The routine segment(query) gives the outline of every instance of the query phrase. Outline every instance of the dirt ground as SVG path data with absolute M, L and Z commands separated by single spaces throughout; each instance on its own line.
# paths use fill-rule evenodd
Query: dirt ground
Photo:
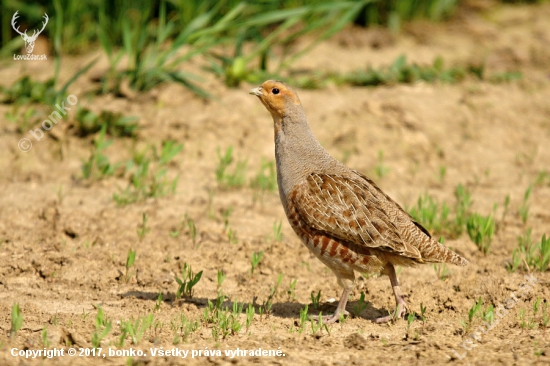
M 70 91 L 79 98 L 77 105 L 94 111 L 109 110 L 139 117 L 138 147 L 157 146 L 169 139 L 185 144 L 183 150 L 169 167 L 169 177 L 179 176 L 176 194 L 120 207 L 111 198 L 128 181 L 120 176 L 92 182 L 82 179 L 81 164 L 90 154 L 93 137 L 79 138 L 71 131 L 74 109 L 27 152 L 19 151 L 17 142 L 30 135 L 4 116 L 14 107 L 0 104 L 0 198 L 0 365 L 244 364 L 333 365 L 408 364 L 550 364 L 550 330 L 539 324 L 528 328 L 521 323 L 531 318 L 536 298 L 550 301 L 550 272 L 507 272 L 506 266 L 521 236 L 531 227 L 533 240 L 550 233 L 550 177 L 535 187 L 529 200 L 529 218 L 524 226 L 518 214 L 525 190 L 544 172 L 550 170 L 550 5 L 500 7 L 477 14 L 466 13 L 445 24 L 413 23 L 397 36 L 382 30 L 349 29 L 322 44 L 296 64 L 296 69 L 348 71 L 361 67 L 387 65 L 402 53 L 416 63 L 430 63 L 440 55 L 448 65 L 468 65 L 485 61 L 488 73 L 519 69 L 523 79 L 500 84 L 471 79 L 457 84 L 415 84 L 372 88 L 332 87 L 321 90 L 298 90 L 313 132 L 332 155 L 371 177 L 400 204 L 410 207 L 426 192 L 452 205 L 455 187 L 460 183 L 472 190 L 472 211 L 488 215 L 495 204 L 499 224 L 488 256 L 481 253 L 466 233 L 445 242 L 472 262 L 465 268 L 449 266 L 450 275 L 441 281 L 431 265 L 400 269 L 399 276 L 410 310 L 420 314 L 420 304 L 426 307 L 426 322 L 401 320 L 380 326 L 371 321 L 393 309 L 394 302 L 388 277 L 357 276 L 357 289 L 351 294 L 348 311 L 357 306 L 362 291 L 369 304 L 360 314 L 314 335 L 309 324 L 302 333 L 297 331 L 301 308 L 311 303 L 310 294 L 321 291 L 322 313 L 331 312 L 341 292 L 332 273 L 308 252 L 287 223 L 276 192 L 259 197 L 249 186 L 225 191 L 218 187 L 214 172 L 218 163 L 217 150 L 233 146 L 236 159 L 247 159 L 249 180 L 255 175 L 263 159 L 274 161 L 272 119 L 256 98 L 247 94 L 253 84 L 230 90 L 214 79 L 205 84 L 217 99 L 205 103 L 178 85 L 166 85 L 136 97 L 89 96 L 90 77 L 82 77 Z M 201 320 L 207 301 L 217 298 L 217 270 L 226 274 L 222 289 L 228 300 L 259 306 L 267 299 L 280 274 L 284 274 L 269 317 L 256 314 L 249 329 L 215 341 L 209 324 L 203 324 L 185 340 L 175 345 L 171 322 L 183 315 L 190 320 Z M 90 348 L 99 305 L 113 326 L 101 343 L 103 350 L 143 350 L 147 357 L 60 357 L 31 359 L 12 355 L 13 350 L 43 350 L 45 337 L 51 349 Z M 42 80 L 53 75 L 53 60 L 30 62 L 3 62 L 0 79 L 7 86 L 25 73 Z M 461 324 L 479 296 L 486 305 L 505 305 L 492 329 L 470 336 L 483 322 L 478 317 L 468 333 Z M 157 329 L 150 328 L 136 345 L 128 339 L 118 348 L 122 322 L 153 314 Z M 191 298 L 175 300 L 176 280 L 185 262 L 204 273 Z M 109 138 L 116 140 L 105 152 L 113 162 L 129 160 L 132 143 L 128 138 Z M 149 348 L 203 351 L 220 350 L 222 355 L 188 357 L 152 356 Z M 63 60 L 62 78 L 67 79 L 96 53 Z M 224 356 L 224 350 L 281 350 L 284 356 Z M 11 307 L 18 302 L 23 315 L 22 329 L 10 340 Z M 136 249 L 135 274 L 127 281 L 123 280 L 128 249 Z M 231 207 L 228 226 L 237 233 L 236 243 L 229 242 L 222 213 Z M 265 252 L 253 276 L 249 275 L 252 252 Z M 194 220 L 198 233 L 194 245 L 186 225 L 181 224 L 187 217 Z M 283 218 L 281 242 L 272 239 L 273 223 Z M 380 150 L 388 173 L 380 178 L 375 173 Z M 149 231 L 140 241 L 137 232 L 145 212 Z M 90 73 L 101 72 L 107 64 L 104 58 Z M 510 207 L 502 220 L 505 196 L 509 195 Z M 292 279 L 296 279 L 295 294 L 287 293 Z M 165 301 L 155 309 L 159 292 Z M 444 178 L 439 175 L 441 166 L 447 168 Z

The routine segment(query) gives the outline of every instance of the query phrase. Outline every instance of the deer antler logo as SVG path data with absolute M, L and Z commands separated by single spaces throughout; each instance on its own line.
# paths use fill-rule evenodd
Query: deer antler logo
M 27 29 L 23 33 L 19 30 L 19 26 L 16 27 L 16 21 L 18 17 L 18 11 L 16 11 L 12 18 L 11 23 L 12 27 L 17 33 L 21 35 L 25 43 L 25 46 L 27 53 L 32 53 L 34 48 L 35 42 L 38 36 L 45 28 L 47 24 L 49 19 L 47 13 L 43 16 L 44 20 L 42 29 L 39 31 L 34 30 L 32 36 L 27 36 Z

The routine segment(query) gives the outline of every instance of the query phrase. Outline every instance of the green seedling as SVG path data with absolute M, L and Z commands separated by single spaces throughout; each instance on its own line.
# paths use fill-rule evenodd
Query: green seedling
M 143 152 L 134 154 L 132 159 L 126 163 L 126 175 L 128 176 L 129 182 L 125 189 L 119 189 L 118 193 L 113 194 L 113 198 L 116 203 L 121 206 L 136 202 L 142 201 L 148 198 L 157 198 L 175 193 L 178 177 L 171 180 L 167 178 L 168 165 L 183 148 L 183 144 L 177 144 L 171 140 L 163 142 L 160 155 L 154 147 Z
M 540 171 L 537 175 L 537 176 L 535 180 L 535 186 L 541 186 L 546 185 L 544 184 L 550 185 L 550 172 L 546 171 Z
M 504 222 L 504 219 L 507 214 L 509 209 L 510 199 L 510 195 L 507 195 L 505 198 L 504 204 L 504 208 L 501 219 L 501 222 Z
M 5 104 L 12 104 L 23 105 L 33 103 L 40 103 L 48 105 L 52 105 L 55 104 L 55 79 L 49 79 L 43 82 L 33 80 L 30 76 L 25 75 L 14 82 L 10 87 L 2 88 L 4 98 L 1 102 Z
M 534 329 L 537 325 L 533 317 L 531 320 L 527 319 L 526 314 L 526 310 L 524 309 L 520 309 L 518 316 L 519 321 L 521 329 Z
M 420 303 L 420 318 L 424 326 L 426 319 L 426 310 L 427 310 L 425 306 L 424 307 L 422 303 Z
M 529 209 L 530 209 L 528 201 L 532 192 L 532 190 L 533 186 L 531 184 L 527 189 L 524 194 L 523 201 L 519 208 L 519 214 L 523 224 L 525 225 L 528 219 L 529 215 Z
M 117 342 L 115 343 L 117 347 L 121 347 L 120 348 L 124 347 L 126 338 L 127 337 L 129 333 L 128 332 L 127 327 L 125 322 L 122 322 L 120 326 L 120 335 Z
M 506 267 L 509 272 L 515 272 L 520 268 L 523 263 L 522 261 L 523 259 L 520 250 L 516 249 L 517 250 L 514 250 L 512 254 L 512 258 L 511 262 L 506 263 Z
M 432 231 L 436 234 L 451 232 L 451 220 L 449 219 L 450 209 L 446 203 L 439 205 L 432 196 L 426 194 L 418 198 L 416 207 L 414 206 L 408 210 L 410 215 L 418 222 L 422 224 L 427 230 Z
M 385 166 L 383 161 L 384 159 L 384 155 L 382 150 L 378 150 L 378 162 L 375 168 L 375 173 L 378 178 L 380 179 L 384 178 L 389 172 L 390 170 L 386 165 Z
M 105 316 L 101 307 L 98 307 L 97 310 L 98 310 L 95 321 L 95 325 L 96 329 L 94 333 L 92 334 L 92 338 L 91 342 L 94 349 L 101 348 L 101 340 L 107 336 L 111 329 L 112 325 L 112 321 L 108 320 Z
M 543 305 L 542 309 L 541 322 L 541 323 L 543 330 L 544 334 L 550 323 L 550 316 L 548 312 L 548 303 L 545 299 Z
M 231 311 L 228 307 L 222 307 L 223 299 L 220 301 L 218 298 L 215 305 L 208 299 L 208 304 L 203 313 L 203 319 L 206 323 L 211 324 L 212 334 L 214 340 L 216 341 L 220 338 L 225 339 L 230 335 L 235 335 L 242 329 L 242 325 L 239 319 L 243 309 L 243 304 L 241 303 L 233 302 Z M 247 320 L 249 312 L 251 311 L 247 310 Z
M 455 207 L 455 218 L 453 228 L 453 237 L 457 237 L 462 234 L 465 225 L 468 218 L 470 209 L 472 205 L 471 194 L 470 190 L 466 187 L 461 184 L 459 184 L 455 189 L 454 195 L 456 200 Z
M 480 297 L 476 302 L 470 309 L 468 313 L 468 318 L 467 322 L 465 322 L 461 320 L 460 322 L 464 329 L 464 332 L 467 333 L 471 328 L 473 324 L 474 319 L 477 314 L 481 313 L 482 307 L 482 298 Z
M 512 252 L 512 261 L 506 265 L 509 272 L 514 272 L 519 268 L 523 266 L 525 270 L 529 271 L 533 269 L 543 272 L 547 270 L 550 266 L 550 237 L 547 238 L 545 233 L 539 242 L 535 243 L 531 240 L 531 229 L 529 228 L 524 235 L 518 238 L 519 247 Z
M 262 304 L 259 309 L 260 320 L 265 313 L 267 319 L 271 313 L 271 309 L 273 304 L 273 300 L 274 298 L 278 293 L 279 288 L 282 282 L 283 277 L 283 273 L 280 273 L 274 286 L 270 287 L 270 293 L 267 298 Z
M 76 113 L 75 118 L 75 122 L 76 132 L 78 136 L 83 137 L 99 132 L 104 124 L 106 127 L 106 133 L 112 136 L 119 137 L 136 137 L 138 128 L 137 122 L 137 117 L 125 117 L 120 113 L 105 111 L 101 111 L 99 115 L 86 108 L 79 108 Z
M 539 308 L 540 308 L 541 298 L 537 297 L 537 298 L 533 304 L 533 319 L 536 319 Z
M 94 140 L 93 149 L 87 161 L 84 161 L 81 168 L 83 177 L 86 179 L 92 179 L 97 180 L 102 179 L 113 174 L 117 166 L 110 163 L 109 158 L 103 153 L 113 142 L 113 140 L 105 140 L 106 129 L 106 125 L 102 125 L 98 138 Z
M 521 72 L 515 71 L 504 71 L 506 72 L 502 72 L 496 73 L 488 77 L 487 80 L 492 83 L 498 84 L 499 83 L 505 83 L 520 80 L 523 78 L 523 74 Z
M 312 306 L 315 310 L 317 310 L 319 309 L 321 294 L 321 290 L 319 290 L 317 294 L 318 295 L 314 295 L 312 291 L 310 295 Z
M 310 317 L 310 321 L 312 333 L 314 335 L 318 333 L 323 331 L 323 328 L 327 333 L 329 336 L 330 334 L 330 330 L 331 330 L 326 323 L 323 323 L 323 319 L 322 312 L 320 312 L 316 320 Z
M 217 287 L 218 291 L 221 290 L 222 285 L 226 277 L 222 270 L 218 270 L 217 273 Z
M 546 235 L 543 235 L 540 242 L 536 244 L 536 248 L 538 252 L 536 256 L 533 260 L 534 267 L 541 272 L 545 272 L 550 266 L 550 235 L 547 239 Z
M 25 108 L 20 111 L 22 105 L 14 104 L 11 111 L 7 111 L 4 115 L 7 120 L 11 123 L 16 124 L 16 133 L 23 134 L 29 131 L 32 127 L 40 122 L 41 113 L 32 107 Z M 0 90 L 1 93 L 1 87 Z
M 121 329 L 122 333 L 121 338 L 121 344 L 128 334 L 131 338 L 131 342 L 135 345 L 139 344 L 145 333 L 147 329 L 151 328 L 154 322 L 154 314 L 149 314 L 141 318 L 139 317 L 133 322 L 130 320 L 121 324 Z
M 487 254 L 489 251 L 491 243 L 495 230 L 495 222 L 492 216 L 483 216 L 475 213 L 467 219 L 466 226 L 468 234 L 471 240 L 475 243 L 478 248 L 483 254 Z
M 268 192 L 272 192 L 276 191 L 277 187 L 277 179 L 275 169 L 275 164 L 273 161 L 269 161 L 262 159 L 260 168 L 257 174 L 250 183 L 251 188 L 255 189 L 262 193 Z
M 200 280 L 204 271 L 201 271 L 196 274 L 193 273 L 191 266 L 186 263 L 184 263 L 182 270 L 182 279 L 176 277 L 176 281 L 179 285 L 178 289 L 176 293 L 176 298 L 178 299 L 184 297 L 192 298 L 193 294 L 193 288 Z
M 26 105 L 33 103 L 40 103 L 48 106 L 52 106 L 60 103 L 67 98 L 68 94 L 67 90 L 77 79 L 85 73 L 97 62 L 96 58 L 80 69 L 62 86 L 58 90 L 58 66 L 56 66 L 54 77 L 47 80 L 45 82 L 32 80 L 28 75 L 24 76 L 19 79 L 9 88 L 0 88 L 5 97 L 1 102 L 8 104 L 17 103 L 15 104 Z M 60 65 L 60 59 L 57 53 L 55 59 L 55 63 Z
M 231 244 L 236 244 L 238 243 L 237 232 L 231 228 L 229 228 L 228 232 L 227 230 L 228 242 Z
M 87 317 L 90 313 L 91 312 L 86 313 L 84 309 L 83 310 L 81 316 L 83 321 L 85 321 Z
M 239 320 L 239 317 L 242 312 L 243 304 L 238 305 L 234 301 L 233 306 L 233 311 L 232 316 L 228 317 L 227 325 L 227 329 L 229 329 L 229 334 L 234 335 L 239 333 L 242 328 L 242 325 Z
M 446 176 L 447 170 L 445 166 L 440 166 L 438 172 L 438 181 L 441 185 L 444 181 Z
M 43 347 L 47 348 L 48 347 L 50 346 L 50 342 L 48 339 L 48 335 L 47 328 L 44 326 L 41 332 L 41 339 Z
M 60 206 L 63 202 L 64 194 L 63 190 L 63 186 L 60 184 L 56 192 L 57 201 Z
M 494 321 L 494 307 L 493 305 L 489 305 L 486 309 L 482 311 L 482 318 L 490 324 L 492 324 Z
M 340 313 L 338 317 L 338 321 L 341 326 L 343 326 L 343 325 L 347 320 L 347 318 L 345 314 L 344 313 Z
M 197 233 L 197 229 L 195 223 L 193 219 L 187 217 L 187 214 L 186 217 L 186 221 L 188 229 L 188 232 L 193 244 L 193 246 L 196 246 Z
M 416 319 L 416 314 L 413 312 L 412 312 L 408 314 L 407 319 L 407 331 L 409 331 L 410 327 L 412 324 L 417 318 Z
M 177 344 L 181 341 L 186 342 L 190 335 L 198 329 L 200 325 L 198 321 L 191 321 L 185 317 L 183 313 L 177 318 L 171 320 L 170 327 L 174 333 L 173 344 Z
M 233 206 L 229 206 L 227 209 L 222 212 L 222 216 L 224 221 L 224 231 L 226 232 L 228 239 L 229 244 L 234 244 L 238 243 L 237 232 L 230 227 L 229 222 L 229 218 L 233 210 Z
M 300 324 L 299 333 L 302 333 L 308 320 L 309 320 L 308 313 L 308 305 L 306 304 L 304 308 L 300 309 Z
M 260 319 L 262 319 L 262 316 L 264 313 L 267 319 L 270 316 L 273 303 L 273 302 L 269 296 L 268 299 L 262 303 L 261 307 L 259 308 L 262 310 L 260 315 Z
M 273 238 L 275 242 L 281 242 L 283 238 L 282 229 L 282 220 L 278 220 L 280 221 L 275 221 L 273 224 Z
M 260 263 L 261 260 L 263 256 L 263 251 L 259 251 L 261 252 L 253 252 L 251 258 L 251 272 L 250 270 L 251 275 L 253 275 L 255 270 Z
M 11 315 L 11 319 L 10 338 L 13 340 L 18 331 L 22 328 L 23 318 L 21 310 L 19 304 L 15 303 L 12 307 Z
M 296 295 L 295 290 L 297 282 L 297 279 L 292 279 L 290 282 L 289 289 L 287 292 L 288 297 L 288 301 L 293 301 L 296 299 Z
M 512 261 L 507 264 L 507 270 L 510 272 L 514 272 L 518 269 L 523 265 L 527 263 L 526 258 L 532 257 L 533 249 L 533 245 L 531 237 L 532 228 L 528 228 L 523 236 L 518 236 L 518 248 L 513 251 L 512 256 Z
M 540 348 L 538 347 L 538 343 L 536 340 L 534 343 L 534 349 L 533 354 L 538 357 L 539 357 L 546 353 L 545 352 L 544 348 Z
M 224 221 L 224 231 L 228 232 L 227 231 L 229 227 L 229 218 L 233 210 L 233 207 L 231 206 L 230 205 L 227 209 L 222 212 L 222 216 Z
M 518 79 L 522 77 L 522 74 L 518 72 L 508 72 L 504 74 L 496 74 L 489 76 L 485 76 L 483 65 L 476 67 L 471 66 L 467 67 L 461 67 L 445 68 L 442 57 L 437 57 L 434 61 L 432 65 L 420 65 L 407 63 L 406 56 L 402 55 L 393 61 L 392 65 L 375 69 L 369 66 L 366 70 L 357 70 L 353 72 L 335 77 L 339 83 L 350 84 L 356 86 L 364 86 L 393 85 L 397 83 L 414 83 L 419 81 L 423 81 L 432 83 L 436 82 L 455 83 L 462 81 L 468 76 L 496 83 Z
M 130 271 L 130 270 L 133 265 L 135 261 L 136 254 L 136 250 L 132 250 L 131 247 L 128 252 L 127 257 L 125 269 L 126 269 L 125 276 L 125 282 L 129 282 L 129 281 L 135 272 L 136 271 Z
M 252 323 L 255 313 L 255 309 L 253 305 L 251 304 L 250 303 L 248 307 L 246 310 L 246 331 L 248 331 Z
M 150 228 L 147 227 L 147 221 L 148 219 L 146 214 L 144 212 L 142 215 L 142 221 L 141 226 L 137 228 L 137 232 L 138 236 L 140 242 L 142 242 L 145 236 L 149 231 L 150 233 Z
M 218 159 L 218 166 L 215 172 L 216 179 L 220 188 L 224 189 L 239 188 L 243 186 L 245 182 L 247 161 L 238 161 L 232 172 L 229 172 L 228 169 L 234 161 L 233 154 L 233 148 L 231 145 L 225 152 L 224 154 L 221 154 L 220 149 L 217 149 Z
M 521 328 L 523 329 L 527 327 L 527 325 L 524 319 L 525 317 L 525 309 L 520 309 L 518 313 L 518 318 L 520 325 Z
M 368 304 L 369 303 L 365 301 L 365 296 L 364 292 L 361 292 L 360 298 L 357 304 L 353 306 L 353 313 L 354 317 L 360 316 L 359 315 L 360 313 L 367 308 Z
M 154 324 L 153 328 L 154 330 L 154 335 L 153 342 L 156 343 L 159 341 L 158 335 L 162 330 L 164 327 L 164 323 L 160 321 L 156 321 Z
M 212 301 L 208 299 L 207 301 L 207 305 L 204 309 L 202 315 L 202 322 L 205 323 L 211 323 L 213 322 L 213 318 L 214 312 L 218 310 L 219 308 L 218 306 L 214 306 L 214 302 L 213 304 Z M 220 304 L 225 300 L 225 296 L 223 294 L 219 293 L 218 294 L 218 298 L 223 297 Z
M 215 301 L 215 309 L 217 310 L 221 309 L 222 306 L 225 301 L 226 301 L 227 297 L 220 291 L 219 291 Z
M 412 312 L 407 315 L 407 326 L 406 339 L 408 339 L 410 335 L 411 326 L 414 321 L 418 319 L 417 318 L 416 313 Z M 418 332 L 414 332 L 413 340 L 418 340 L 419 337 Z
M 448 266 L 444 263 L 436 263 L 432 265 L 436 273 L 438 279 L 442 281 L 444 281 L 449 277 L 450 273 Z
M 277 280 L 274 287 L 271 287 L 270 292 L 270 298 L 272 298 L 277 295 L 278 291 L 279 288 L 282 282 L 283 276 L 283 275 L 284 274 L 280 273 L 277 278 Z
M 155 311 L 160 311 L 161 306 L 163 301 L 163 297 L 161 292 L 159 292 L 157 299 L 155 303 Z

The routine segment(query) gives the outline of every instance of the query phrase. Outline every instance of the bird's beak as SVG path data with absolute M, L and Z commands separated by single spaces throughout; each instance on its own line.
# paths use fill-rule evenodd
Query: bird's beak
M 251 89 L 249 92 L 249 94 L 257 96 L 263 96 L 262 89 L 261 87 L 256 87 L 258 88 Z

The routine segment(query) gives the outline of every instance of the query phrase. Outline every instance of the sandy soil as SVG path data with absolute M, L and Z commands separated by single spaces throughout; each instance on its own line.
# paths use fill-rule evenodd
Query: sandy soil
M 539 311 L 532 330 L 520 324 L 531 319 L 536 299 L 550 300 L 550 272 L 532 272 L 528 283 L 525 272 L 510 273 L 505 269 L 520 236 L 530 227 L 535 240 L 550 232 L 550 178 L 533 189 L 528 220 L 524 226 L 518 212 L 525 191 L 543 171 L 550 172 L 550 4 L 538 6 L 502 7 L 477 15 L 467 13 L 446 24 L 411 24 L 398 37 L 381 30 L 347 30 L 320 46 L 295 66 L 299 69 L 346 71 L 369 65 L 386 65 L 402 53 L 415 62 L 430 63 L 439 55 L 450 65 L 475 64 L 485 60 L 488 73 L 520 69 L 523 80 L 498 84 L 470 80 L 454 85 L 424 83 L 373 88 L 333 88 L 298 91 L 314 133 L 331 154 L 375 179 L 390 196 L 409 208 L 426 192 L 452 205 L 454 189 L 460 183 L 471 189 L 474 213 L 491 214 L 495 203 L 499 226 L 488 255 L 483 255 L 465 233 L 445 242 L 472 262 L 467 268 L 449 267 L 449 277 L 441 281 L 432 266 L 400 269 L 399 276 L 410 310 L 420 314 L 420 303 L 426 307 L 426 320 L 379 325 L 371 321 L 393 309 L 394 301 L 387 277 L 357 277 L 357 289 L 351 294 L 348 311 L 357 306 L 362 291 L 369 304 L 360 314 L 314 335 L 309 324 L 302 333 L 297 331 L 300 309 L 311 303 L 310 294 L 321 291 L 321 311 L 331 312 L 341 292 L 332 274 L 308 252 L 289 227 L 276 192 L 259 196 L 252 188 L 220 189 L 215 178 L 218 150 L 233 146 L 236 159 L 248 159 L 248 180 L 255 175 L 263 159 L 274 160 L 271 118 L 261 104 L 247 93 L 251 85 L 229 90 L 216 81 L 208 82 L 209 90 L 219 98 L 205 103 L 177 85 L 167 85 L 135 98 L 89 97 L 92 82 L 85 76 L 70 91 L 78 97 L 78 107 L 116 111 L 139 117 L 138 150 L 169 139 L 184 143 L 184 149 L 169 167 L 169 177 L 179 176 L 175 195 L 118 207 L 111 197 L 128 181 L 122 176 L 91 182 L 82 179 L 81 163 L 90 156 L 93 137 L 78 138 L 72 128 L 74 109 L 26 153 L 18 150 L 17 141 L 30 135 L 4 116 L 14 107 L 0 104 L 0 190 L 0 365 L 170 364 L 285 364 L 291 365 L 449 364 L 550 364 L 550 329 L 542 329 Z M 184 341 L 174 346 L 171 324 L 183 315 L 190 320 L 201 320 L 207 301 L 217 298 L 217 270 L 226 274 L 221 290 L 232 301 L 259 306 L 267 299 L 280 273 L 284 277 L 273 299 L 272 313 L 268 317 L 256 314 L 250 328 L 215 342 L 210 325 L 204 323 Z M 43 350 L 43 329 L 47 330 L 49 349 L 90 348 L 98 305 L 112 323 L 112 330 L 101 342 L 103 349 L 144 350 L 145 357 L 64 357 L 29 359 L 11 356 L 12 349 Z M 493 329 L 469 337 L 483 322 L 478 317 L 468 333 L 461 324 L 478 297 L 487 305 L 506 305 Z M 8 62 L 0 72 L 2 85 L 9 85 L 24 73 L 43 79 L 53 74 L 53 62 Z M 136 345 L 127 337 L 124 346 L 116 348 L 121 334 L 120 323 L 153 313 L 156 329 L 151 326 Z M 185 262 L 203 273 L 192 298 L 175 300 L 176 281 Z M 149 348 L 204 351 L 219 350 L 223 356 L 153 357 Z M 131 158 L 132 141 L 118 137 L 106 152 L 113 163 Z M 231 358 L 223 353 L 237 348 L 249 350 L 281 350 L 285 357 L 246 356 Z M 19 302 L 23 315 L 23 328 L 10 340 L 11 306 Z M 62 78 L 67 78 L 94 55 L 64 60 Z M 137 251 L 133 277 L 124 281 L 126 254 L 131 247 Z M 236 243 L 229 242 L 222 213 L 231 207 L 229 226 L 238 233 Z M 375 174 L 379 151 L 383 151 L 387 174 L 381 178 Z M 252 252 L 265 252 L 253 276 L 249 275 Z M 281 243 L 272 238 L 273 223 L 283 218 Z M 187 217 L 193 219 L 198 232 L 195 245 L 184 221 Z M 146 213 L 150 231 L 140 241 L 137 231 Z M 505 196 L 511 197 L 509 210 L 502 220 Z M 292 279 L 297 279 L 294 295 L 287 293 Z M 100 71 L 107 63 L 103 59 L 90 74 Z M 158 309 L 154 306 L 159 292 L 164 300 Z M 440 180 L 440 167 L 446 167 L 446 175 Z M 47 116 L 51 110 L 35 107 Z

